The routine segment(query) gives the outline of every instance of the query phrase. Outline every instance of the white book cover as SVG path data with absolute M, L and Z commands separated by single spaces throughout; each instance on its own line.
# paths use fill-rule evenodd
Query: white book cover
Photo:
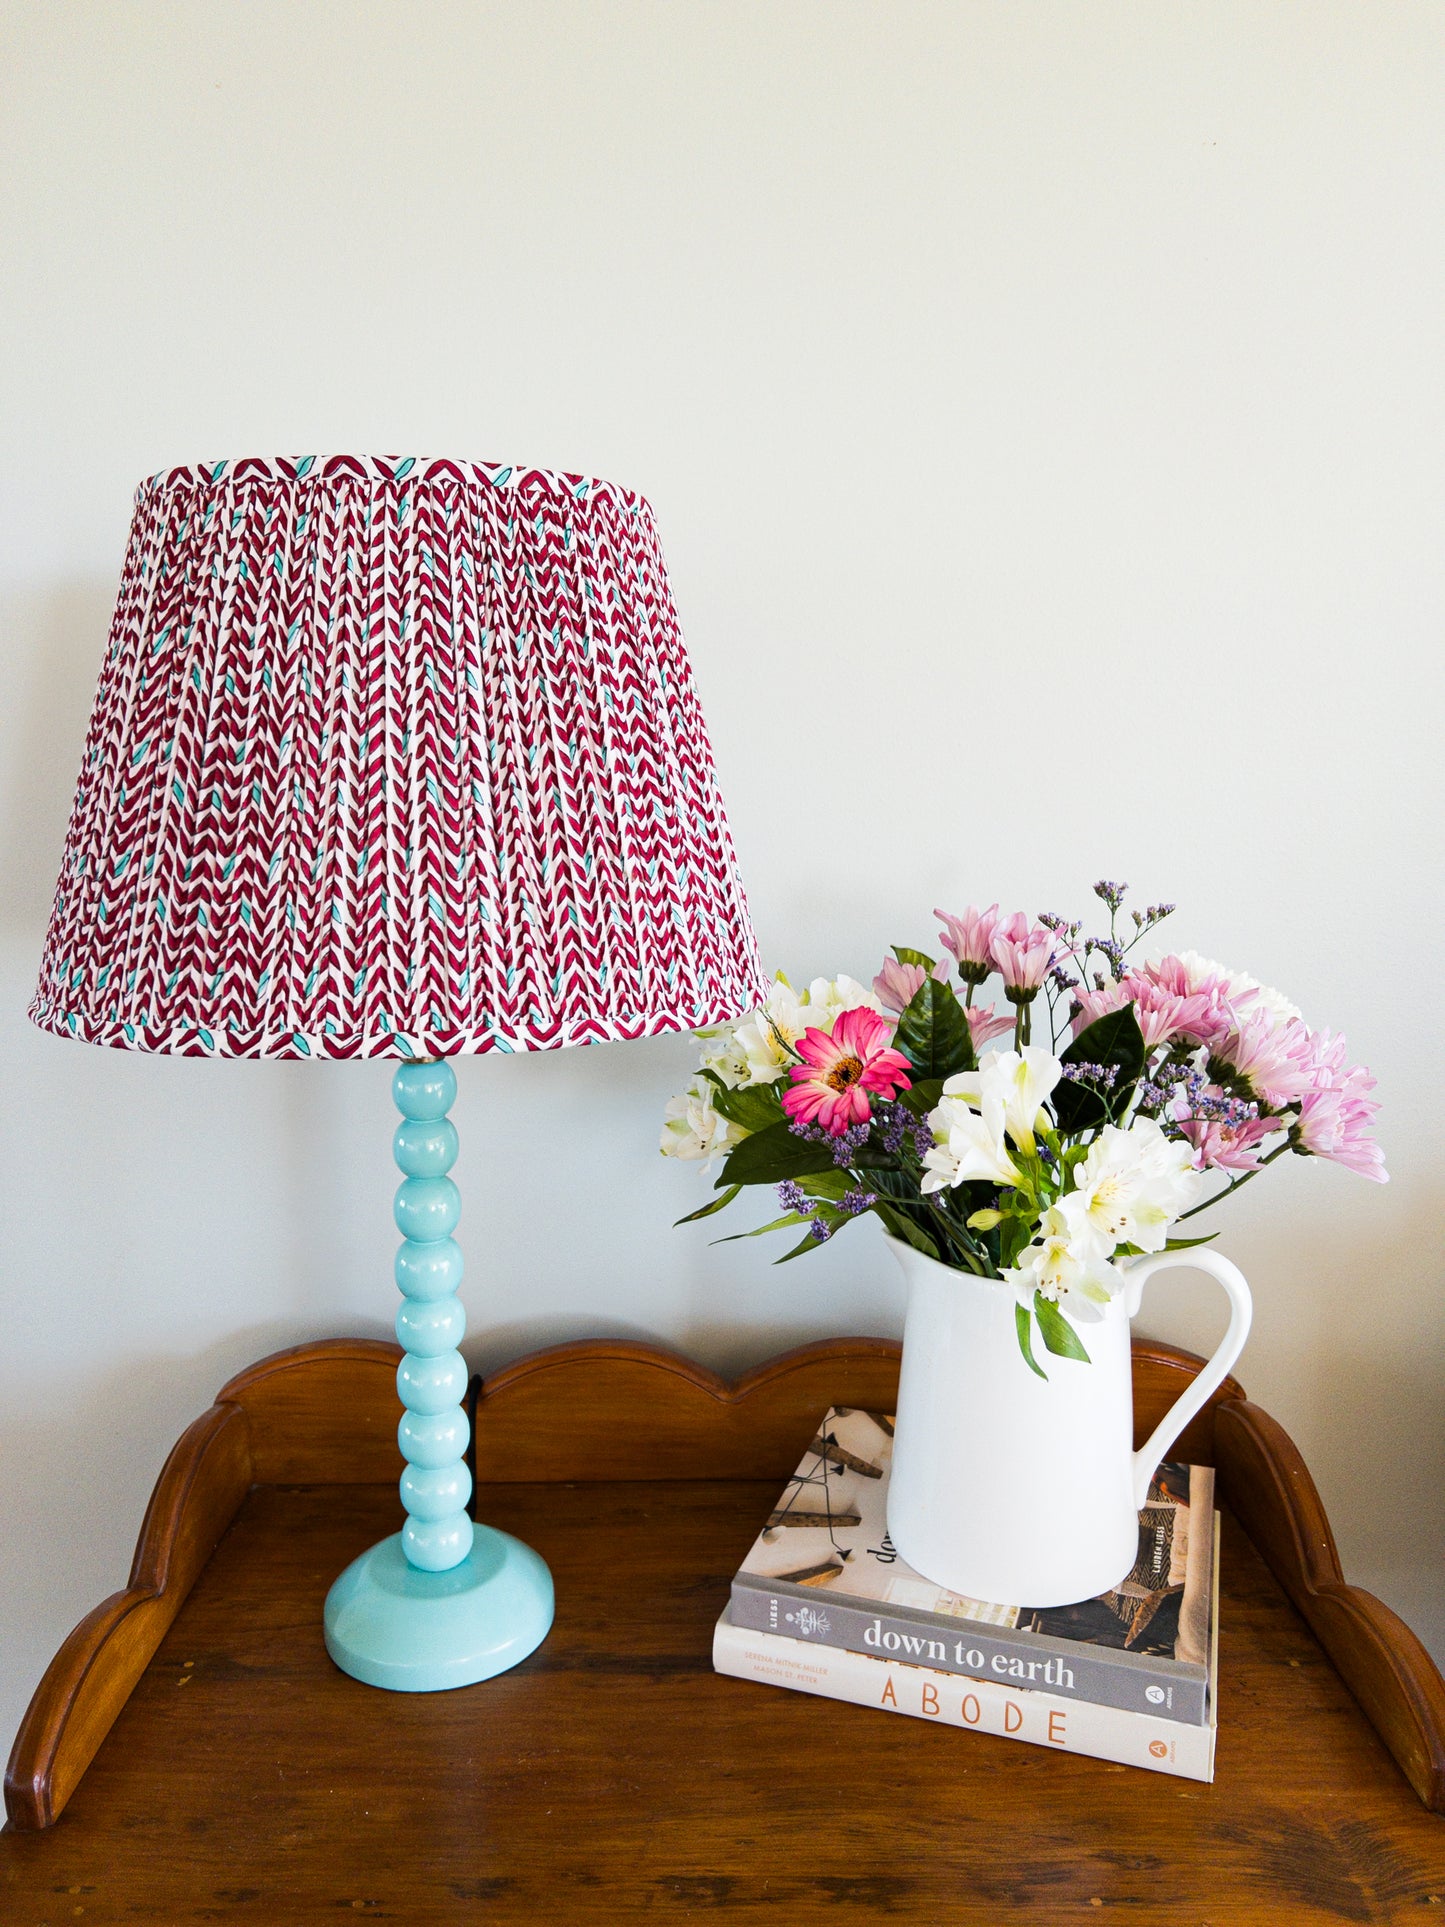
M 1211 1653 L 1211 1689 L 1206 1723 L 1193 1726 L 1147 1714 L 967 1677 L 733 1625 L 726 1610 L 716 1624 L 712 1660 L 718 1673 L 1017 1740 L 1047 1748 L 1206 1782 L 1214 1780 L 1218 1673 Z M 1217 1609 L 1212 1615 L 1212 1644 L 1217 1645 Z M 1218 1554 L 1212 1564 L 1217 1588 Z
M 1142 1510 L 1136 1564 L 1109 1592 L 1078 1604 L 1051 1608 L 983 1602 L 949 1592 L 908 1566 L 888 1537 L 887 1510 L 893 1423 L 888 1414 L 834 1407 L 824 1415 L 815 1438 L 732 1580 L 730 1615 L 734 1625 L 1040 1691 L 1203 1726 L 1207 1716 L 1209 1624 L 1212 1569 L 1213 1470 L 1168 1462 L 1159 1467 Z M 1191 1536 L 1191 1515 L 1205 1528 Z

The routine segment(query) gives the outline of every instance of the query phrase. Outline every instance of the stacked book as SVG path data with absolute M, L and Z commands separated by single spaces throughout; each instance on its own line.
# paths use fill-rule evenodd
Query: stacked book
M 717 1672 L 1203 1781 L 1214 1778 L 1218 1597 L 1218 1527 L 1211 1469 L 1166 1462 L 1159 1468 L 1141 1513 L 1137 1563 L 1112 1591 L 1082 1604 L 1045 1608 L 981 1603 L 944 1590 L 906 1565 L 887 1536 L 886 1509 L 893 1426 L 889 1415 L 835 1407 L 826 1414 L 810 1448 L 732 1582 L 730 1601 L 715 1630 L 713 1656 Z

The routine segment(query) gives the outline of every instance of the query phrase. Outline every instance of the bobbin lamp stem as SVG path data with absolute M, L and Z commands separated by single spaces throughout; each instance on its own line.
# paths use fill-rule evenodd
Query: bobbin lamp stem
M 341 1669 L 369 1684 L 402 1691 L 429 1691 L 475 1683 L 511 1668 L 535 1649 L 550 1628 L 553 1611 L 552 1579 L 541 1557 L 511 1536 L 473 1522 L 467 1509 L 473 1483 L 464 1459 L 469 1427 L 462 1405 L 469 1376 L 459 1348 L 466 1320 L 457 1291 L 463 1268 L 462 1252 L 452 1236 L 460 1217 L 460 1192 L 449 1174 L 458 1152 L 457 1131 L 447 1115 L 456 1096 L 455 1074 L 445 1061 L 403 1064 L 393 1076 L 393 1098 L 402 1116 L 393 1138 L 394 1159 L 403 1175 L 394 1200 L 394 1219 L 404 1238 L 395 1260 L 395 1277 L 404 1297 L 395 1328 L 405 1352 L 396 1376 L 403 1412 L 397 1436 L 406 1465 L 399 1488 L 408 1519 L 402 1531 L 365 1552 L 336 1580 L 326 1600 L 326 1647 Z

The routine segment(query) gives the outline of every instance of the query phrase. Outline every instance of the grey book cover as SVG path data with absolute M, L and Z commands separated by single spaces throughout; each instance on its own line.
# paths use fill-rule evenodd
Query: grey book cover
M 886 1534 L 886 1497 L 892 1446 L 891 1416 L 835 1407 L 826 1414 L 816 1436 L 733 1581 L 731 1612 L 736 1625 L 823 1644 L 1197 1725 L 1207 1720 L 1213 1565 L 1213 1471 L 1166 1462 L 1158 1471 L 1140 1520 L 1139 1555 L 1131 1572 L 1101 1598 L 1053 1609 L 967 1600 L 922 1577 L 902 1560 Z

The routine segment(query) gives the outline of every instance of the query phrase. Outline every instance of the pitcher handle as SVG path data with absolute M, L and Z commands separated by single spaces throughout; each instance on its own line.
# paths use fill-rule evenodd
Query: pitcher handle
M 1158 1271 L 1181 1266 L 1206 1272 L 1220 1282 L 1230 1301 L 1230 1320 L 1222 1341 L 1133 1458 L 1135 1509 L 1143 1510 L 1153 1476 L 1168 1449 L 1219 1386 L 1242 1351 L 1252 1321 L 1252 1298 L 1245 1278 L 1235 1265 L 1218 1254 L 1197 1249 L 1162 1253 L 1137 1260 L 1128 1271 L 1129 1309 L 1131 1314 L 1137 1309 L 1144 1284 Z

